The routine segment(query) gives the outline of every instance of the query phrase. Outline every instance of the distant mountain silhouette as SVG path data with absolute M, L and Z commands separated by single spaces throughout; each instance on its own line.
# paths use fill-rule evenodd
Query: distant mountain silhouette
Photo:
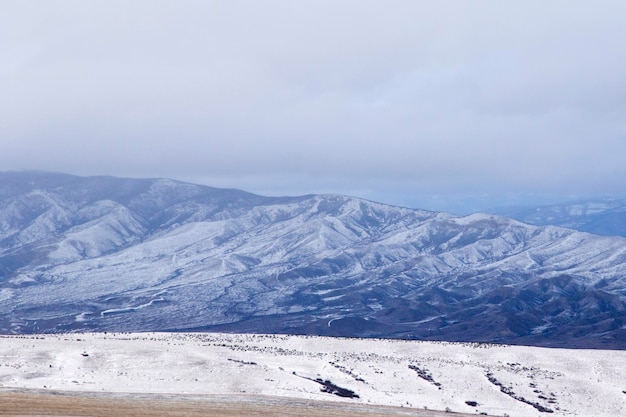
M 565 203 L 523 208 L 513 207 L 494 210 L 495 213 L 516 219 L 534 225 L 554 225 L 606 236 L 617 236 L 626 237 L 626 198 L 598 198 L 592 199 L 579 200 Z

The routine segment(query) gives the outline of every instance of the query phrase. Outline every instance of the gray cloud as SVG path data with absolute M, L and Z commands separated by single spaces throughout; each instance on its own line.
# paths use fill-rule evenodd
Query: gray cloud
M 623 192 L 626 121 L 626 29 L 623 24 L 626 4 L 618 1 L 476 2 L 354 1 L 333 2 L 251 1 L 57 1 L 4 1 L 0 6 L 0 169 L 42 169 L 84 174 L 173 177 L 273 194 L 344 192 L 401 204 L 418 204 L 420 196 L 497 194 L 501 193 L 578 194 Z

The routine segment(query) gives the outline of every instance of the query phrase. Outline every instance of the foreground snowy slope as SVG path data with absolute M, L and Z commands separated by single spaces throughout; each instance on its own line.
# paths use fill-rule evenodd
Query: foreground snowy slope
M 381 336 L 398 338 L 497 342 L 573 347 L 626 348 L 626 239 L 593 235 L 562 228 L 532 226 L 498 216 L 478 214 L 465 217 L 389 206 L 349 197 L 330 195 L 274 198 L 165 180 L 140 180 L 33 173 L 0 173 L 0 333 L 52 332 L 77 330 L 110 331 L 209 330 L 266 333 L 289 333 L 350 336 Z
M 474 414 L 483 413 L 524 417 L 545 415 L 566 416 L 619 416 L 626 410 L 626 351 L 550 349 L 486 344 L 328 338 L 300 336 L 213 334 L 109 334 L 0 336 L 0 392 L 18 389 L 34 389 L 76 391 L 228 395 L 272 395 L 297 398 L 399 406 L 421 409 L 446 410 Z

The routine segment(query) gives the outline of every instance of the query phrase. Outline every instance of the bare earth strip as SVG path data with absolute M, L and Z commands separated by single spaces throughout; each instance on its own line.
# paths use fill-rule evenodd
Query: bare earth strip
M 183 396 L 163 395 L 103 394 L 97 393 L 43 392 L 26 390 L 22 392 L 0 392 L 0 416 L 29 417 L 51 416 L 82 417 L 117 417 L 121 416 L 132 417 L 194 417 L 198 416 L 213 417 L 279 416 L 284 417 L 347 417 L 351 416 L 374 417 L 405 416 L 425 417 L 460 416 L 470 416 L 469 414 L 449 413 L 438 411 L 409 409 L 394 407 L 370 406 L 332 402 L 300 400 L 276 397 Z

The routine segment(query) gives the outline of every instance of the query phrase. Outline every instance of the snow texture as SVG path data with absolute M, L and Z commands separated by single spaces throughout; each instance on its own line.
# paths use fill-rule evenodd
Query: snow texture
M 470 343 L 424 342 L 373 339 L 355 339 L 296 336 L 182 333 L 100 334 L 0 336 L 0 390 L 42 389 L 47 390 L 134 393 L 269 395 L 295 398 L 352 402 L 436 410 L 449 410 L 473 414 L 505 415 L 523 417 L 552 415 L 559 416 L 619 416 L 626 412 L 626 351 L 572 350 Z

